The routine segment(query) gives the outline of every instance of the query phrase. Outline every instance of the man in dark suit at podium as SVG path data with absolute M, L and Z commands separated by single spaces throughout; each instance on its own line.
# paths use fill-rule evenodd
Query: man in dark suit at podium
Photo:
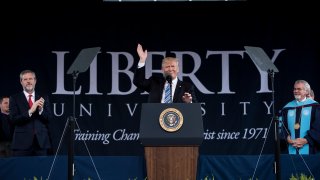
M 140 60 L 139 59 L 138 67 L 135 72 L 133 82 L 137 87 L 149 93 L 148 103 L 196 103 L 197 101 L 195 94 L 194 87 L 192 84 L 182 81 L 177 78 L 177 74 L 179 73 L 178 59 L 173 57 L 165 57 L 162 62 L 162 68 L 163 76 L 152 76 L 146 80 L 145 75 L 145 64 L 147 57 L 147 50 L 143 50 L 142 46 L 139 43 L 137 47 L 137 52 L 139 56 Z M 170 89 L 171 95 L 167 96 L 166 89 Z M 171 86 L 171 88 L 168 87 Z
M 134 75 L 133 83 L 139 88 L 149 93 L 148 102 L 142 105 L 140 129 L 140 137 L 141 142 L 144 146 L 147 172 L 147 178 L 156 180 L 159 179 L 196 179 L 198 156 L 198 147 L 201 143 L 203 139 L 203 130 L 200 105 L 197 101 L 195 94 L 193 85 L 182 81 L 177 78 L 179 72 L 178 59 L 174 57 L 165 57 L 162 61 L 161 69 L 162 75 L 156 74 L 146 79 L 145 74 L 146 70 L 145 65 L 147 57 L 147 50 L 143 50 L 142 46 L 138 43 L 137 50 L 140 59 Z M 160 104 L 162 103 L 171 103 L 169 104 Z

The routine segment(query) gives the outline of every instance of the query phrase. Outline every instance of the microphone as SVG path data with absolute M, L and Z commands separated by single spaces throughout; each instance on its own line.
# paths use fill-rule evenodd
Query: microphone
M 167 80 L 169 84 L 172 84 L 172 76 L 170 75 L 166 75 L 165 80 L 166 78 L 166 82 Z

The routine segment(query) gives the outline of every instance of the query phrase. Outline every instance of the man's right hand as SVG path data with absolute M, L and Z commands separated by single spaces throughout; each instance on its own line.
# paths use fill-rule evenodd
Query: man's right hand
M 139 63 L 145 63 L 147 56 L 147 50 L 143 50 L 143 48 L 142 47 L 139 43 L 137 47 L 137 52 L 139 56 L 140 60 L 139 59 Z

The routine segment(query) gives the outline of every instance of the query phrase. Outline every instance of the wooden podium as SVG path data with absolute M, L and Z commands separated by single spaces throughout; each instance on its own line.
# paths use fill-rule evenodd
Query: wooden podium
M 145 153 L 147 172 L 148 180 L 195 180 L 196 178 L 197 171 L 198 151 L 198 147 L 173 147 L 145 147 Z
M 142 104 L 140 128 L 140 140 L 144 147 L 148 180 L 196 180 L 197 172 L 198 154 L 198 149 L 203 140 L 203 125 L 200 104 L 194 103 L 190 104 L 180 103 L 169 104 L 148 103 Z M 167 117 L 172 117 L 172 113 L 175 120 L 171 122 Z

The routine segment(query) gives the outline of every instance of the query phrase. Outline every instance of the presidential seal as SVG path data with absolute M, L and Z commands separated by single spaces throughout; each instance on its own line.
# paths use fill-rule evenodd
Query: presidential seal
M 174 132 L 180 129 L 183 124 L 183 118 L 182 113 L 178 110 L 174 108 L 168 108 L 164 110 L 163 110 L 161 114 L 160 113 L 159 122 L 161 127 L 166 131 L 170 132 Z

